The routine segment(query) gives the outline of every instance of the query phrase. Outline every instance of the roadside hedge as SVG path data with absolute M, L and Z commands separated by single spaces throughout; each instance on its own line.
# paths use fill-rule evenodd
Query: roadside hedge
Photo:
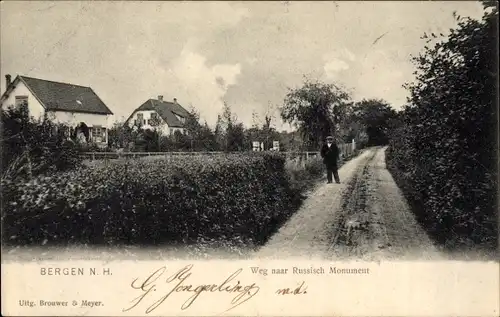
M 386 153 L 387 167 L 407 198 L 420 222 L 437 241 L 447 247 L 452 248 L 468 245 L 473 245 L 497 249 L 497 216 L 496 185 L 493 174 L 477 164 L 473 157 L 467 158 L 465 153 L 461 155 L 452 152 L 436 151 L 433 157 L 429 155 L 423 155 L 417 159 L 412 155 L 405 153 L 405 145 L 401 145 L 404 141 L 399 140 L 392 142 Z
M 180 157 L 169 160 L 124 160 L 105 165 L 95 165 L 49 176 L 36 177 L 25 183 L 2 180 L 3 208 L 2 221 L 3 225 L 2 236 L 4 243 L 17 244 L 69 242 L 94 244 L 109 243 L 135 243 L 156 244 L 169 241 L 188 242 L 202 239 L 225 239 L 258 243 L 294 210 L 295 194 L 291 189 L 284 168 L 285 158 L 277 154 L 236 154 L 227 156 L 205 157 Z
M 392 134 L 386 158 L 388 167 L 412 204 L 419 219 L 438 241 L 450 248 L 468 246 L 498 248 L 498 236 L 497 169 L 498 131 L 496 127 L 498 115 L 497 90 L 498 67 L 497 63 L 498 47 L 495 37 L 498 24 L 498 10 L 485 3 L 485 14 L 481 20 L 465 19 L 458 18 L 458 28 L 450 30 L 450 35 L 426 49 L 414 60 L 417 66 L 416 82 L 408 86 L 411 95 L 410 103 L 399 116 L 399 124 Z

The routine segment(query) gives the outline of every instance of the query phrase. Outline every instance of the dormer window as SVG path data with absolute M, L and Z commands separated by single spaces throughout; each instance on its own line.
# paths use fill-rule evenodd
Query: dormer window
M 182 123 L 185 123 L 185 118 L 180 116 L 176 114 L 175 113 L 176 118 Z

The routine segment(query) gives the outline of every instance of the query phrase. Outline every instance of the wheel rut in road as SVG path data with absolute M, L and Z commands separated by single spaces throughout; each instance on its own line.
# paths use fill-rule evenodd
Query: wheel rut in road
M 377 152 L 373 151 L 367 159 L 357 167 L 352 178 L 342 196 L 342 206 L 335 215 L 331 232 L 328 253 L 335 258 L 348 258 L 352 257 L 359 258 L 371 251 L 374 240 L 380 232 L 374 227 L 372 211 L 367 205 L 367 197 L 369 194 L 368 181 L 371 175 L 369 167 L 374 159 Z

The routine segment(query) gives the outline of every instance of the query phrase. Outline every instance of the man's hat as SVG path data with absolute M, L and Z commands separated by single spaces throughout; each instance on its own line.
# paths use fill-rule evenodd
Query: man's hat
M 326 140 L 334 140 L 333 136 L 328 136 L 327 135 Z

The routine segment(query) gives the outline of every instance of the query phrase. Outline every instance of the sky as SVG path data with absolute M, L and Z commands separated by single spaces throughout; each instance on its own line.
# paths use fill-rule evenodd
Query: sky
M 299 88 L 306 78 L 344 86 L 355 102 L 365 98 L 382 98 L 398 110 L 406 103 L 407 92 L 401 85 L 414 79 L 411 57 L 421 52 L 425 44 L 420 38 L 424 32 L 446 33 L 457 24 L 452 13 L 479 18 L 482 14 L 482 5 L 475 1 L 371 1 L 363 2 L 345 1 L 207 2 L 57 1 L 2 1 L 0 5 L 0 90 L 5 92 L 5 74 L 22 75 L 92 87 L 114 114 L 114 120 L 123 120 L 146 100 L 162 95 L 166 101 L 175 99 L 188 110 L 194 106 L 203 120 L 213 127 L 225 101 L 239 120 L 249 127 L 256 120 L 261 124 L 266 114 L 273 116 L 272 125 L 280 130 L 289 130 L 290 126 L 280 121 L 279 109 L 289 89 Z

